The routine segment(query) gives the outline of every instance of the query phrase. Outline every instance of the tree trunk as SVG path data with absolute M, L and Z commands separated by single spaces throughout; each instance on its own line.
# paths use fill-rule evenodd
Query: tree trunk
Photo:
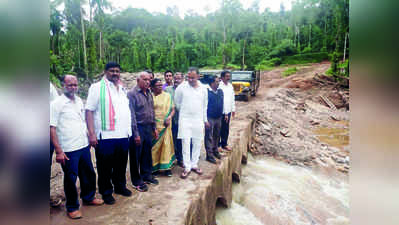
M 100 34 L 99 39 L 99 49 L 100 57 L 100 61 L 102 61 L 103 55 L 102 39 L 102 32 L 100 29 L 99 36 Z
M 243 45 L 242 58 L 242 70 L 246 69 L 245 68 L 245 52 L 246 42 L 248 38 L 248 33 L 247 31 L 246 38 L 245 37 Z
M 92 23 L 92 1 L 94 0 L 89 0 L 89 7 L 90 13 L 90 17 L 89 20 L 90 18 L 90 23 Z
M 225 54 L 226 40 L 226 29 L 224 15 L 224 0 L 222 1 L 223 13 L 223 18 L 222 22 L 223 26 L 223 51 L 222 58 L 223 68 L 227 67 L 226 66 L 226 58 Z
M 298 35 L 297 39 L 298 43 L 297 46 L 299 49 L 300 51 L 300 26 L 298 26 L 297 35 Z M 299 51 L 298 53 L 300 53 Z
M 309 36 L 309 40 L 308 47 L 311 47 L 311 36 L 312 24 L 310 24 Z
M 225 53 L 226 41 L 226 31 L 224 22 L 224 18 L 223 21 L 223 65 L 225 69 L 226 63 L 226 57 Z
M 335 46 L 335 51 L 338 52 L 339 48 L 339 37 L 341 26 L 341 24 L 338 24 L 337 32 L 335 38 L 335 44 L 336 48 Z
M 347 40 L 349 33 L 346 33 L 345 36 L 344 49 L 343 62 L 345 62 L 346 58 L 346 48 Z
M 82 38 L 83 52 L 84 66 L 84 70 L 86 74 L 86 78 L 88 81 L 88 75 L 87 60 L 86 47 L 86 43 L 85 36 L 86 38 L 84 26 L 83 13 L 82 7 L 80 7 L 81 26 L 82 32 Z
M 78 56 L 79 57 L 78 62 L 79 68 L 81 68 L 80 59 L 80 43 L 78 38 L 78 46 L 77 50 Z
M 325 25 L 324 28 L 324 41 L 323 46 L 324 44 L 323 48 L 324 46 L 327 51 L 327 16 L 325 16 L 324 25 Z

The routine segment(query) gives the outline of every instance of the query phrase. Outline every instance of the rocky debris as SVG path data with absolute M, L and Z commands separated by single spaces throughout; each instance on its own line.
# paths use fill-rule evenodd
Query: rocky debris
M 319 103 L 319 101 L 313 101 L 311 94 L 299 89 L 295 89 L 279 88 L 275 93 L 264 100 L 261 107 L 257 110 L 255 132 L 253 143 L 250 147 L 250 151 L 254 154 L 269 154 L 275 158 L 286 162 L 292 165 L 308 167 L 312 167 L 316 165 L 333 168 L 343 173 L 347 173 L 349 169 L 349 152 L 323 142 L 319 139 L 319 135 L 313 132 L 314 129 L 322 127 L 338 127 L 343 130 L 349 128 L 344 125 L 335 123 L 338 120 L 349 120 L 348 112 L 344 109 L 333 109 Z M 333 105 L 332 101 L 326 100 Z M 309 92 L 315 92 L 310 89 Z M 333 135 L 327 136 L 333 138 Z
M 329 98 L 322 95 L 320 97 L 328 107 L 335 111 L 336 110 L 337 110 L 336 106 L 328 99 Z
M 130 73 L 126 72 L 125 73 L 121 73 L 120 76 L 122 82 L 125 87 L 130 90 L 130 89 L 136 85 L 137 81 L 136 81 L 139 74 L 139 72 L 134 73 Z M 163 74 L 161 73 L 154 73 L 155 78 L 158 78 L 162 80 L 163 83 L 164 81 Z

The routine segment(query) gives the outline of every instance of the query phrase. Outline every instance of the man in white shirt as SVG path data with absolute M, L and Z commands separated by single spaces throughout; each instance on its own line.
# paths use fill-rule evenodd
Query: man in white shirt
M 89 90 L 86 105 L 86 119 L 89 136 L 90 145 L 96 148 L 96 157 L 98 176 L 98 181 L 99 191 L 106 204 L 114 204 L 115 200 L 112 194 L 113 192 L 125 196 L 131 196 L 131 191 L 126 188 L 126 169 L 128 157 L 129 142 L 129 138 L 132 134 L 129 101 L 127 97 L 127 93 L 120 83 L 120 65 L 113 62 L 108 62 L 105 67 L 105 75 L 99 82 L 92 84 Z
M 232 85 L 229 81 L 231 77 L 231 73 L 228 71 L 222 71 L 221 74 L 221 78 L 222 82 L 220 82 L 219 87 L 219 88 L 223 90 L 224 96 L 224 106 L 222 120 L 221 131 L 220 136 L 221 140 L 219 145 L 225 150 L 229 151 L 233 150 L 228 146 L 229 126 L 231 117 L 235 118 L 235 95 L 234 90 Z
M 178 138 L 182 140 L 182 146 L 184 169 L 183 173 L 181 174 L 181 178 L 186 179 L 191 170 L 200 175 L 202 174 L 202 170 L 198 166 L 199 157 L 203 138 L 204 138 L 204 126 L 209 127 L 209 124 L 207 120 L 207 100 L 208 102 L 207 90 L 198 80 L 198 76 L 199 72 L 197 68 L 191 67 L 188 72 L 187 81 L 177 87 L 175 94 L 175 104 L 179 112 L 179 121 Z M 190 158 L 190 144 L 192 140 L 192 153 Z
M 49 98 L 49 105 L 52 102 L 59 96 L 57 91 L 53 84 L 50 81 L 50 90 L 49 88 L 50 93 Z M 53 207 L 58 207 L 62 202 L 63 201 L 59 198 L 51 198 L 50 201 L 50 205 Z M 54 150 L 54 146 L 51 140 L 50 138 L 50 169 L 49 173 L 51 177 L 51 169 L 53 156 Z
M 82 100 L 75 94 L 78 88 L 78 83 L 76 77 L 71 75 L 66 75 L 64 79 L 64 94 L 56 98 L 50 105 L 50 136 L 56 152 L 56 161 L 60 163 L 64 172 L 64 189 L 66 200 L 67 215 L 73 219 L 78 219 L 82 217 L 79 207 L 78 192 L 76 186 L 76 182 L 78 175 L 80 181 L 81 191 L 80 195 L 84 203 L 90 205 L 102 205 L 105 201 L 95 198 L 96 188 L 96 175 L 92 163 L 84 116 L 84 106 Z
M 57 90 L 57 88 L 56 90 L 54 86 L 50 81 L 50 104 L 59 96 Z M 51 166 L 53 158 L 54 148 L 53 142 L 52 142 L 50 138 L 50 174 L 51 172 Z M 57 200 L 57 204 L 52 204 L 53 206 L 57 206 L 62 203 L 61 202 Z

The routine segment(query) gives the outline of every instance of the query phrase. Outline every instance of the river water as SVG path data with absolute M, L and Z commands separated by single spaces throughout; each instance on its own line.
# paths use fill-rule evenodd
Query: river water
M 233 184 L 233 201 L 230 208 L 226 209 L 221 207 L 217 207 L 216 214 L 216 220 L 218 225 L 256 225 L 269 224 L 274 225 L 279 224 L 283 225 L 296 224 L 302 225 L 320 224 L 337 225 L 350 224 L 349 217 L 349 186 L 347 177 L 327 175 L 323 173 L 314 171 L 308 168 L 293 166 L 266 156 L 259 156 L 253 157 L 249 156 L 248 164 L 243 166 L 241 180 L 240 184 Z

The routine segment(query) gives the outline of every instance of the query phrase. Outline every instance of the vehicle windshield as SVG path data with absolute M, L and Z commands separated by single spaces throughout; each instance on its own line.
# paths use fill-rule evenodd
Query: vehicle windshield
M 232 80 L 251 80 L 251 73 L 232 73 Z
M 207 71 L 203 72 L 200 71 L 200 74 L 203 75 L 215 75 L 217 76 L 221 73 L 219 72 Z

